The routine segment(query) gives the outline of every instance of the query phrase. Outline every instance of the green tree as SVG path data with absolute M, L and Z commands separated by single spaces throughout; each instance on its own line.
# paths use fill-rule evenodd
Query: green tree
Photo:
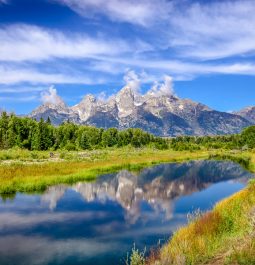
M 9 119 L 9 117 L 5 111 L 3 112 L 2 112 L 0 120 L 0 147 L 3 149 L 8 148 L 8 138 L 7 134 Z
M 243 146 L 247 145 L 249 149 L 250 148 L 255 148 L 255 126 L 251 126 L 243 130 L 243 132 L 241 134 L 241 142 Z
M 8 145 L 7 143 L 8 148 L 11 148 L 17 145 L 20 145 L 20 140 L 17 144 L 17 139 L 21 138 L 19 137 L 18 136 L 18 118 L 16 116 L 12 115 L 11 116 L 8 123 L 7 135 L 7 139 Z
M 102 145 L 106 147 L 111 147 L 117 145 L 118 141 L 118 130 L 115 128 L 110 128 L 106 130 L 102 133 Z

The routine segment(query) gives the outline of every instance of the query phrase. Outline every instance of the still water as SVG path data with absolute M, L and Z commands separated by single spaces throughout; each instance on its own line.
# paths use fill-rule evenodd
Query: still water
M 163 164 L 145 169 L 139 173 L 129 172 L 124 170 L 114 174 L 103 175 L 92 183 L 80 183 L 70 186 L 60 185 L 49 188 L 43 195 L 17 194 L 13 199 L 1 199 L 0 206 L 0 265 L 54 264 L 111 265 L 125 264 L 126 255 L 131 249 L 134 243 L 139 248 L 149 248 L 167 240 L 174 230 L 187 222 L 187 213 L 191 212 L 198 208 L 204 211 L 209 209 L 218 201 L 242 189 L 252 175 L 237 164 L 231 162 L 213 161 L 193 161 L 180 164 Z

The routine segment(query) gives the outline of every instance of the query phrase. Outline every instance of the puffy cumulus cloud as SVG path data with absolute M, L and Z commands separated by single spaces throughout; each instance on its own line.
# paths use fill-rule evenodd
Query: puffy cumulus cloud
M 140 73 L 139 74 L 134 71 L 129 69 L 124 76 L 124 81 L 126 82 L 126 86 L 128 86 L 133 89 L 132 90 L 138 94 L 139 94 L 140 90 L 142 84 L 148 84 L 153 82 L 153 86 L 151 87 L 147 93 L 156 96 L 172 96 L 170 95 L 176 96 L 173 86 L 173 77 L 168 75 L 164 75 L 164 80 L 163 82 L 157 81 L 160 79 L 159 78 L 155 76 L 151 76 L 147 73 L 144 71 Z M 159 79 L 157 80 L 155 82 L 155 79 Z
M 141 77 L 133 70 L 129 70 L 131 69 L 127 70 L 123 78 L 126 84 L 126 86 L 129 86 L 133 91 L 138 92 L 139 92 L 141 84 Z
M 57 94 L 57 90 L 53 87 L 55 86 L 50 86 L 48 90 L 41 92 L 41 100 L 43 103 L 44 104 L 49 104 L 61 106 L 65 107 L 65 104 L 61 97 Z
M 157 82 L 159 81 L 155 81 L 153 86 L 152 87 L 147 93 L 155 96 L 171 96 L 171 95 L 175 96 L 175 94 L 173 86 L 173 78 L 171 76 L 167 75 L 164 76 L 164 82 L 162 83 Z
M 127 22 L 133 24 L 141 25 L 146 27 L 163 19 L 167 19 L 170 11 L 172 7 L 172 3 L 170 1 L 162 0 L 155 1 L 153 0 L 110 0 L 107 1 L 103 0 L 51 0 L 60 3 L 67 6 L 82 16 L 86 17 L 90 17 L 93 15 L 102 15 L 108 17 L 111 21 Z

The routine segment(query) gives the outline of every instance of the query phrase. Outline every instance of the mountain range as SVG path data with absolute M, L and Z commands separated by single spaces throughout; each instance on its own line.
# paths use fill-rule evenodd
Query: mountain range
M 214 110 L 203 104 L 187 99 L 180 98 L 173 94 L 163 94 L 155 93 L 151 90 L 145 95 L 140 94 L 127 85 L 119 91 L 116 95 L 112 96 L 107 100 L 101 100 L 90 94 L 86 95 L 79 104 L 71 107 L 67 106 L 63 99 L 57 95 L 52 99 L 45 102 L 31 113 L 29 116 L 38 120 L 42 118 L 46 120 L 49 116 L 53 125 L 58 125 L 68 120 L 77 124 L 82 124 L 105 128 L 115 127 L 119 129 L 134 128 L 140 128 L 155 135 L 164 136 L 193 135 L 217 135 L 239 133 L 242 129 L 255 123 L 255 106 L 246 108 L 240 111 L 231 113 Z

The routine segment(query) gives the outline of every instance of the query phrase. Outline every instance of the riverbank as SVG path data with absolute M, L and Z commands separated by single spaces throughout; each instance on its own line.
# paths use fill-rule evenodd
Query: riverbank
M 64 183 L 70 184 L 80 181 L 86 181 L 95 179 L 99 174 L 103 174 L 111 172 L 115 172 L 121 169 L 126 169 L 134 171 L 150 165 L 167 162 L 176 162 L 188 160 L 207 159 L 216 152 L 212 151 L 198 151 L 194 152 L 165 150 L 160 150 L 149 148 L 135 149 L 137 148 L 119 148 L 111 149 L 106 149 L 82 152 L 55 152 L 51 158 L 49 152 L 31 152 L 24 150 L 17 150 L 1 151 L 0 156 L 2 158 L 0 164 L 0 194 L 9 194 L 17 192 L 38 192 L 43 191 L 49 186 Z
M 123 148 L 111 148 L 81 152 L 76 151 L 56 152 L 52 153 L 44 151 L 33 152 L 25 150 L 9 150 L 0 152 L 0 194 L 10 194 L 18 192 L 39 192 L 43 191 L 52 185 L 61 184 L 65 183 L 70 184 L 80 181 L 91 181 L 101 174 L 112 173 L 122 169 L 127 169 L 133 171 L 138 171 L 144 167 L 159 163 L 170 162 L 178 162 L 190 160 L 205 159 L 229 159 L 239 163 L 246 167 L 251 165 L 255 165 L 255 157 L 254 153 L 248 152 L 235 152 L 219 150 L 198 150 L 194 152 L 188 151 L 159 150 L 150 148 L 142 148 L 140 149 L 129 147 Z
M 112 148 L 82 152 L 53 152 L 33 152 L 19 149 L 0 152 L 0 190 L 1 196 L 9 196 L 18 192 L 42 192 L 50 186 L 62 183 L 71 184 L 80 181 L 89 181 L 95 179 L 98 175 L 117 171 L 121 169 L 127 169 L 131 171 L 138 171 L 144 167 L 160 163 L 185 161 L 189 160 L 210 159 L 232 160 L 255 172 L 255 151 L 249 151 L 204 150 L 190 151 L 159 150 L 150 148 L 141 149 L 127 147 L 123 148 Z M 194 220 L 187 226 L 177 231 L 171 241 L 156 255 L 149 260 L 147 264 L 251 264 L 255 259 L 255 241 L 253 232 L 255 221 L 253 210 L 255 203 L 255 184 L 251 184 L 246 189 L 227 199 L 217 204 L 211 212 L 205 214 L 201 217 L 196 216 Z
M 200 216 L 194 216 L 193 220 L 185 227 L 179 229 L 168 243 L 161 249 L 157 255 L 151 255 L 146 264 L 168 265 L 172 264 L 176 265 L 187 264 L 227 264 L 231 265 L 236 264 L 255 264 L 255 181 L 252 180 L 247 188 L 216 204 L 212 210 Z M 249 169 L 255 173 L 255 156 L 253 151 L 251 157 Z

